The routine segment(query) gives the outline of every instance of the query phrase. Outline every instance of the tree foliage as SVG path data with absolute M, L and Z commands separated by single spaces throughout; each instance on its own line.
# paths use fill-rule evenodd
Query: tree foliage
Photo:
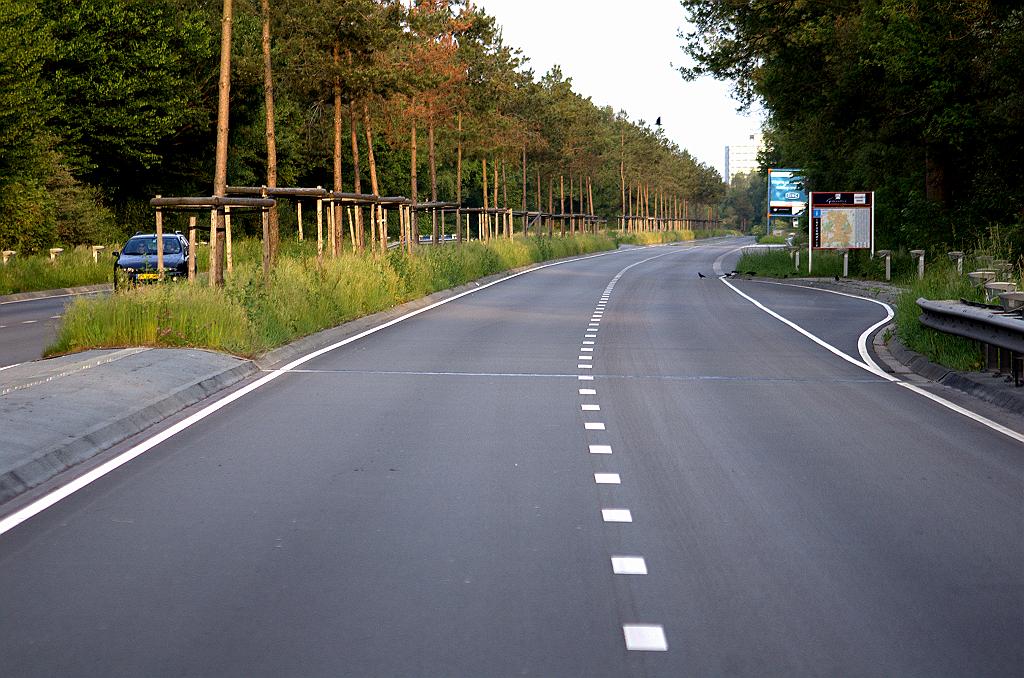
M 719 175 L 653 129 L 582 97 L 558 68 L 538 78 L 520 51 L 505 43 L 496 20 L 466 0 L 275 0 L 270 1 L 278 186 L 333 186 L 335 153 L 334 84 L 339 83 L 343 105 L 344 190 L 354 190 L 354 165 L 358 159 L 364 192 L 369 192 L 367 138 L 372 140 L 380 194 L 409 194 L 412 128 L 419 128 L 424 150 L 429 129 L 435 139 L 435 152 L 417 154 L 418 177 L 430 177 L 429 157 L 435 158 L 438 199 L 452 201 L 458 193 L 455 152 L 463 150 L 462 195 L 465 202 L 478 205 L 482 196 L 482 161 L 487 160 L 492 191 L 494 166 L 501 168 L 499 203 L 517 208 L 525 195 L 530 209 L 537 209 L 538 176 L 545 210 L 549 182 L 573 176 L 575 209 L 581 212 L 579 178 L 592 181 L 596 212 L 612 218 L 621 210 L 619 163 L 623 154 L 628 182 L 695 202 L 715 203 L 724 192 Z M 153 195 L 209 195 L 214 165 L 220 4 L 194 0 L 6 0 L 0 3 L 0 246 L 29 250 L 60 244 L 71 245 L 146 227 L 150 216 L 146 202 Z M 262 21 L 259 0 L 235 0 L 228 184 L 260 186 L 266 179 L 266 111 L 261 54 Z M 291 210 L 282 211 L 282 229 L 295 228 Z M 358 126 L 355 157 L 349 144 L 352 124 Z M 365 104 L 373 133 L 367 136 L 362 113 Z M 525 186 L 521 165 L 524 148 L 528 157 Z M 256 227 L 239 216 L 237 228 Z
M 696 30 L 682 38 L 695 65 L 682 69 L 686 78 L 706 74 L 734 81 L 736 96 L 744 106 L 760 100 L 768 111 L 769 161 L 804 168 L 812 190 L 877 190 L 880 240 L 891 245 L 963 245 L 975 242 L 991 223 L 1019 223 L 1024 217 L 1024 196 L 1018 189 L 1024 179 L 1024 73 L 1018 65 L 1024 60 L 1024 12 L 1014 3 L 991 0 L 854 0 L 828 4 L 809 0 L 741 1 L 683 0 Z

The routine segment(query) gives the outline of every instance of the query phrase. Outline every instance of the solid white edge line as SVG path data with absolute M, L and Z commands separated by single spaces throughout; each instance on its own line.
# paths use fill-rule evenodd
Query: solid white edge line
M 82 296 L 88 296 L 101 294 L 110 290 L 98 290 L 96 291 L 71 293 L 24 299 L 5 301 L 0 302 L 0 305 L 45 301 L 53 299 L 62 298 Z
M 1012 439 L 1024 444 L 1024 434 L 1014 430 L 947 400 L 916 385 L 904 381 L 887 373 L 872 360 L 866 348 L 866 339 L 870 334 L 890 321 L 892 317 L 892 308 L 883 302 L 855 295 L 827 290 L 819 290 L 875 303 L 884 306 L 887 310 L 887 318 L 877 323 L 863 332 L 858 341 L 858 348 L 865 362 L 855 359 L 757 301 L 734 286 L 724 277 L 718 279 L 736 293 L 747 300 L 755 306 L 846 361 L 877 376 L 909 390 Z M 819 289 L 805 287 L 802 289 Z
M 11 365 L 0 367 L 0 371 L 1 371 L 13 368 L 22 364 L 24 363 L 17 363 Z
M 268 373 L 263 377 L 207 406 L 103 464 L 55 489 L 8 516 L 0 519 L 0 535 L 4 534 L 67 497 L 97 480 L 221 409 L 297 367 L 325 354 L 416 316 L 469 295 L 526 274 L 552 267 L 593 258 L 633 251 L 629 250 L 612 250 L 585 256 L 543 264 L 502 278 L 417 309 L 392 320 L 300 357 L 282 367 Z M 653 257 L 636 263 L 642 263 L 658 257 Z

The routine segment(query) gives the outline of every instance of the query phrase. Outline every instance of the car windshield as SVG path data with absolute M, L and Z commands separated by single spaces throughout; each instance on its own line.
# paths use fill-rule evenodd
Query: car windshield
M 123 249 L 123 254 L 130 255 L 151 255 L 155 256 L 157 253 L 157 245 L 156 236 L 144 236 L 131 238 L 125 245 Z M 179 240 L 173 236 L 164 236 L 164 254 L 179 254 L 181 251 L 181 246 Z

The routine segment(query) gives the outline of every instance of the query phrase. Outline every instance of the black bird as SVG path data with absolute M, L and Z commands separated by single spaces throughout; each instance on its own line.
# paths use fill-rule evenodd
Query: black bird
M 661 118 L 660 116 L 659 116 L 656 121 L 656 126 L 660 126 L 662 125 Z
M 706 276 L 700 272 L 698 272 L 698 277 L 702 279 L 706 278 Z
M 837 275 L 834 276 L 834 281 L 838 282 L 839 280 L 840 282 L 840 277 Z

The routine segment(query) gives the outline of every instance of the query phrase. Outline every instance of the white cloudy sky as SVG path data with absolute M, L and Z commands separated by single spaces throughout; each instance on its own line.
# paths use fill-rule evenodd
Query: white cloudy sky
M 574 89 L 598 104 L 626 110 L 633 120 L 642 119 L 652 124 L 660 115 L 667 136 L 701 160 L 722 172 L 724 145 L 742 143 L 761 126 L 758 117 L 737 114 L 737 103 L 729 97 L 729 84 L 708 79 L 686 83 L 671 65 L 685 62 L 677 32 L 685 23 L 686 16 L 678 0 L 483 0 L 477 1 L 503 28 L 506 43 L 521 49 L 530 59 L 530 67 L 540 75 L 557 63 L 574 84 Z

